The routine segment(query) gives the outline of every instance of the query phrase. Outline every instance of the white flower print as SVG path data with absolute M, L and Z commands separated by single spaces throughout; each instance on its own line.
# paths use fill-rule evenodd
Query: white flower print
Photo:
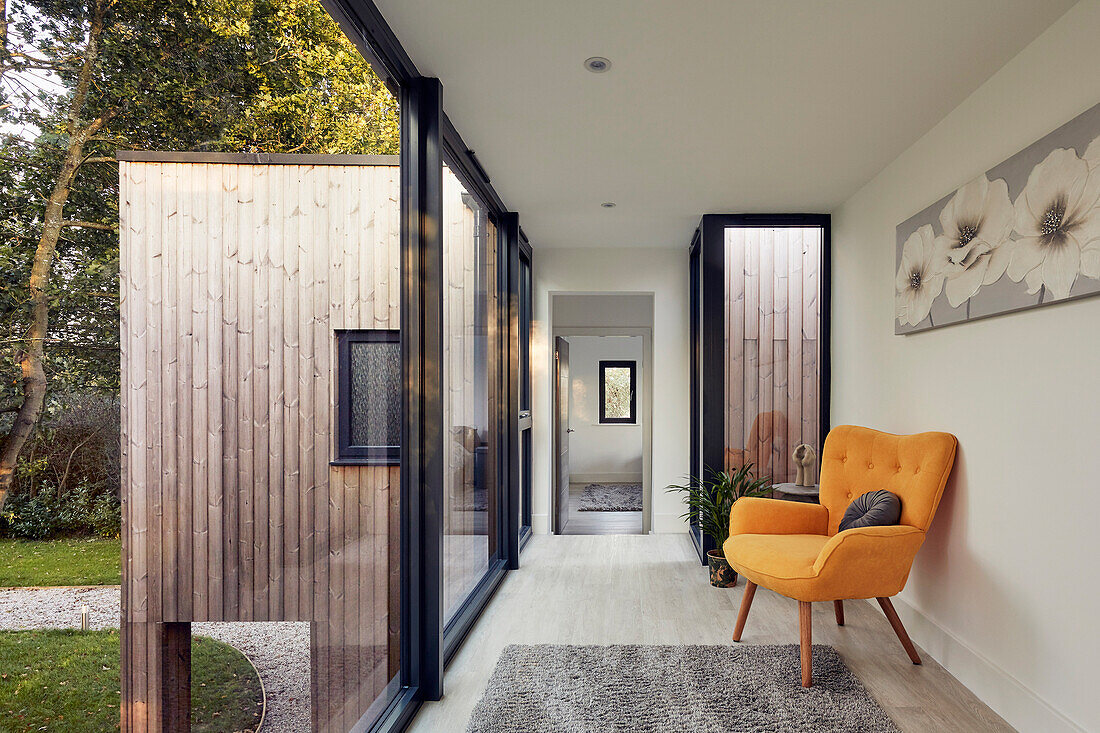
M 903 245 L 900 266 L 896 276 L 896 317 L 901 323 L 916 326 L 929 315 L 933 301 L 942 291 L 944 282 L 943 261 L 936 251 L 934 230 L 931 225 L 924 225 L 911 235 Z
M 1095 236 L 1088 242 L 1082 244 L 1081 272 L 1084 276 L 1100 280 L 1100 236 Z M 1100 176 L 1100 137 L 1096 137 L 1088 147 L 1084 155 L 1084 159 L 1089 167 L 1090 176 Z M 1097 210 L 1094 206 L 1094 215 Z
M 1071 149 L 1060 148 L 1053 151 L 1031 171 L 1026 186 L 1015 202 L 1015 230 L 1021 237 L 1015 244 L 1007 271 L 1012 280 L 1019 282 L 1026 277 L 1029 293 L 1035 293 L 1044 285 L 1054 299 L 1066 298 L 1081 269 L 1083 248 L 1100 234 L 1100 212 L 1096 208 L 1100 194 L 1100 175 L 1090 175 L 1088 164 Z
M 944 233 L 936 239 L 937 256 L 943 262 L 946 279 L 945 292 L 952 307 L 958 307 L 985 285 L 992 284 L 1001 278 L 1009 264 L 1012 242 L 1008 239 L 1014 224 L 1015 214 L 1006 183 L 1002 178 L 990 182 L 984 174 L 960 188 L 942 210 L 939 218 Z

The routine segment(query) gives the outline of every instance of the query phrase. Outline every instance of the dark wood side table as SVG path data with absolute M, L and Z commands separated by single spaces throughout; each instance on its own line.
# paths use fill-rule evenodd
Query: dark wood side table
M 779 483 L 773 485 L 772 498 L 807 503 L 819 503 L 819 485 L 807 486 L 800 486 L 794 483 Z

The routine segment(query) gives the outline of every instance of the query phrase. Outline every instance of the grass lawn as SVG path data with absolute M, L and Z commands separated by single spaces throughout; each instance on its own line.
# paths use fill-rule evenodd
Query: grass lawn
M 71 539 L 34 541 L 2 539 L 0 543 L 0 587 L 88 585 L 120 585 L 121 541 L 101 539 Z
M 116 731 L 120 723 L 120 643 L 118 630 L 82 632 L 74 630 L 45 630 L 41 631 L 0 631 L 0 729 L 7 731 Z M 262 689 L 253 668 L 237 650 L 207 637 L 194 637 L 192 643 L 192 732 L 201 733 L 253 731 L 259 722 L 262 706 Z

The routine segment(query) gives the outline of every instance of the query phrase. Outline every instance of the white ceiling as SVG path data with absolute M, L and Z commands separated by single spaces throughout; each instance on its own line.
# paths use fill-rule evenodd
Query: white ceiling
M 685 246 L 701 213 L 730 212 L 828 212 L 843 202 L 944 116 L 1073 4 L 1072 0 L 583 0 L 377 0 L 379 8 L 422 73 L 442 79 L 447 113 L 488 172 L 504 203 L 520 213 L 522 225 L 536 247 Z M 611 71 L 595 75 L 582 68 L 585 58 L 600 55 L 612 60 Z M 615 209 L 600 208 L 604 200 L 618 203 Z

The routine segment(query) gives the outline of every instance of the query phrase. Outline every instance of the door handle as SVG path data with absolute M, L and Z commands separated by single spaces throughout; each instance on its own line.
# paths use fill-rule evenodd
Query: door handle
M 566 432 L 569 433 L 575 432 L 575 430 L 571 428 L 567 428 Z

